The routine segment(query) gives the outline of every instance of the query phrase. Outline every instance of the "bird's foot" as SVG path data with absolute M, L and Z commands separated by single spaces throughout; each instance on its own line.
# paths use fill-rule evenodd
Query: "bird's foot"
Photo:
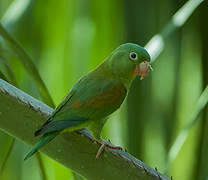
M 105 147 L 109 148 L 110 149 L 114 149 L 121 150 L 122 152 L 122 147 L 118 146 L 112 146 L 103 141 L 99 142 L 101 143 L 101 145 L 97 152 L 96 157 L 97 160 L 103 151 Z
M 112 146 L 108 144 L 106 144 L 106 148 L 107 147 L 110 149 L 116 149 L 122 151 L 122 147 L 118 146 Z

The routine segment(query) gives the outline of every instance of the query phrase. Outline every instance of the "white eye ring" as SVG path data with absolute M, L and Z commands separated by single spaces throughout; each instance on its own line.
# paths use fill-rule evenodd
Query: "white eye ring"
M 132 51 L 129 55 L 130 59 L 133 60 L 137 60 L 138 56 L 137 57 L 137 53 L 133 52 Z

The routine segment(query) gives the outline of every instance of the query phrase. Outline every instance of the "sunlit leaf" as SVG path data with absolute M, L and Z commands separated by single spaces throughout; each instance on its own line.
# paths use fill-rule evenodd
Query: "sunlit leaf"
M 190 131 L 194 125 L 195 125 L 198 120 L 200 120 L 198 117 L 203 109 L 204 109 L 208 102 L 208 85 L 202 93 L 198 100 L 196 105 L 191 114 L 187 123 L 184 128 L 180 131 L 178 135 L 170 149 L 168 154 L 167 169 L 175 159 L 177 156 L 182 147 L 186 140 L 190 132 Z

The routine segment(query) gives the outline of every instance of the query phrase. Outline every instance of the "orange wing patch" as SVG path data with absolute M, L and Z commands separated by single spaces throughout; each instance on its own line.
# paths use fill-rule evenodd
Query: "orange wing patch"
M 81 99 L 78 99 L 74 102 L 73 103 L 71 107 L 73 108 L 77 108 L 81 107 L 83 103 L 79 100 Z
M 113 87 L 105 91 L 98 94 L 94 97 L 89 98 L 86 100 L 86 104 L 92 107 L 99 108 L 101 108 L 105 106 L 113 105 L 117 104 L 120 105 L 123 101 L 126 95 L 126 91 L 125 87 L 121 84 Z

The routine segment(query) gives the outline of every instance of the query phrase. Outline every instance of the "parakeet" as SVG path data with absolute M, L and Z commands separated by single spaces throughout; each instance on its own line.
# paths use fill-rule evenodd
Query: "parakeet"
M 67 131 L 73 131 L 85 128 L 89 130 L 96 141 L 100 141 L 102 145 L 107 145 L 100 137 L 101 131 L 106 121 L 106 117 L 119 108 L 124 100 L 129 90 L 135 75 L 140 75 L 142 80 L 148 73 L 150 65 L 150 56 L 144 48 L 136 44 L 130 43 L 125 44 L 121 45 L 117 48 L 97 67 L 93 70 L 82 77 L 75 84 L 63 100 L 54 111 L 47 121 L 43 124 L 41 128 L 35 132 L 35 136 L 43 135 L 33 147 L 30 152 L 26 155 L 25 160 L 32 156 L 37 151 L 61 133 Z M 108 145 L 106 146 L 109 148 L 115 148 Z M 99 151 L 96 157 L 100 155 L 100 149 Z

